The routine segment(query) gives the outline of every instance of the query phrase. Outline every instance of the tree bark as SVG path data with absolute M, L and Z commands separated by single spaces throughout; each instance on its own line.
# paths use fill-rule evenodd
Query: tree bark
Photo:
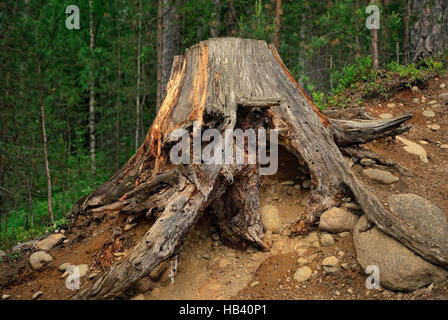
M 211 22 L 210 33 L 211 37 L 219 37 L 221 28 L 221 0 L 213 0 L 213 3 L 212 1 L 213 6 L 211 16 Z
M 136 95 L 136 118 L 135 141 L 135 152 L 140 145 L 140 137 L 142 112 L 142 108 L 140 98 L 140 93 L 141 71 L 141 45 L 142 47 L 141 38 L 142 16 L 143 12 L 142 7 L 142 0 L 139 0 L 139 10 L 137 26 L 138 30 L 137 33 L 137 72 Z
M 279 40 L 281 23 L 282 7 L 282 1 L 280 0 L 275 0 L 275 28 L 274 32 L 273 43 L 276 49 L 278 50 L 279 48 Z
M 43 88 L 39 85 L 40 108 L 42 129 L 43 143 L 44 156 L 45 168 L 47 183 L 47 201 L 48 209 L 51 225 L 54 225 L 54 217 L 52 205 L 52 184 L 49 164 L 48 153 L 48 146 L 46 130 L 45 117 L 45 109 L 43 92 Z M 38 74 L 41 81 L 41 68 L 40 61 L 37 62 Z
M 158 112 L 160 108 L 163 99 L 162 98 L 162 58 L 163 36 L 163 0 L 158 0 L 158 4 L 157 35 L 157 76 L 156 83 L 157 81 L 156 90 L 156 112 Z
M 448 50 L 448 2 L 444 0 L 424 0 L 422 1 L 412 0 L 410 6 L 410 11 L 413 17 L 417 17 L 416 21 L 410 28 L 410 55 L 413 61 L 417 62 L 432 55 L 442 53 Z
M 6 86 L 5 87 L 4 106 L 3 117 L 4 117 L 2 127 L 2 139 L 3 143 L 7 143 L 7 128 L 9 109 L 9 95 L 10 77 L 10 73 L 8 70 L 5 75 L 5 82 Z M 6 148 L 4 148 L 5 151 L 2 152 L 0 158 L 0 186 L 4 185 L 5 162 L 6 160 L 5 154 L 6 152 Z M 6 218 L 6 213 L 4 213 L 5 209 L 3 193 L 0 193 L 0 233 L 2 230 L 3 214 Z
M 372 29 L 371 30 L 371 35 L 372 39 L 371 44 L 372 63 L 372 67 L 374 70 L 378 70 L 379 68 L 378 46 L 378 30 L 374 28 Z M 376 4 L 377 0 L 371 0 L 371 4 L 374 5 Z
M 166 95 L 166 87 L 169 79 L 174 57 L 180 53 L 180 41 L 181 37 L 180 28 L 179 0 L 163 0 L 163 15 L 162 22 L 163 26 L 162 39 L 162 102 Z
M 441 266 L 448 267 L 448 243 L 442 243 L 429 239 L 386 209 L 378 198 L 372 194 L 356 178 L 340 152 L 339 147 L 354 145 L 389 135 L 395 135 L 410 129 L 404 123 L 411 115 L 404 115 L 388 121 L 367 121 L 356 123 L 352 121 L 330 120 L 318 109 L 294 79 L 281 60 L 274 46 L 269 46 L 263 41 L 234 38 L 214 38 L 202 42 L 186 50 L 185 55 L 176 57 L 167 88 L 167 94 L 156 118 L 149 129 L 144 142 L 133 157 L 103 185 L 77 202 L 70 212 L 69 223 L 74 223 L 77 217 L 117 212 L 121 214 L 148 217 L 155 220 L 143 238 L 130 252 L 125 260 L 111 266 L 93 285 L 78 292 L 73 298 L 100 299 L 117 297 L 163 262 L 177 260 L 184 238 L 202 214 L 214 214 L 217 218 L 221 236 L 226 243 L 241 248 L 251 245 L 267 251 L 270 247 L 264 240 L 259 205 L 259 168 L 261 164 L 201 163 L 200 158 L 196 163 L 175 165 L 170 159 L 170 153 L 177 140 L 169 136 L 176 129 L 182 128 L 195 135 L 203 128 L 214 128 L 224 134 L 226 130 L 266 128 L 278 132 L 278 143 L 307 164 L 313 183 L 305 212 L 291 229 L 293 234 L 309 232 L 324 211 L 340 204 L 342 198 L 349 196 L 359 203 L 369 220 L 381 229 L 426 259 Z M 248 148 L 244 148 L 245 159 L 249 156 Z
M 115 165 L 117 171 L 119 167 L 120 138 L 120 107 L 121 103 L 120 94 L 120 86 L 121 80 L 120 82 L 121 72 L 121 20 L 120 16 L 117 20 L 118 35 L 117 44 L 117 82 L 116 87 L 117 85 L 116 106 L 115 141 Z M 117 9 L 119 8 L 119 4 L 118 0 L 116 2 Z
M 90 78 L 89 87 L 89 91 L 90 95 L 89 102 L 89 132 L 90 146 L 91 166 L 91 170 L 93 174 L 96 170 L 96 149 L 95 126 L 95 86 L 93 66 L 93 57 L 95 46 L 95 35 L 93 15 L 93 0 L 89 0 L 89 31 L 90 41 L 89 45 L 90 55 L 89 80 Z

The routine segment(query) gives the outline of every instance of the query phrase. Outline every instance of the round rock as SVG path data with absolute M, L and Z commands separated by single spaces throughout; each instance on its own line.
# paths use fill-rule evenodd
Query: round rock
M 36 243 L 35 246 L 38 250 L 47 251 L 51 250 L 54 247 L 61 242 L 65 238 L 64 234 L 59 233 L 55 233 Z
M 414 194 L 399 194 L 397 195 L 393 195 L 388 198 L 388 202 L 391 210 L 402 219 L 429 238 L 440 243 L 446 243 L 448 240 L 448 220 L 443 212 L 436 206 L 426 199 Z
M 322 246 L 327 247 L 332 246 L 334 243 L 335 242 L 333 236 L 330 234 L 326 233 L 321 236 L 320 242 Z
M 423 116 L 430 118 L 431 118 L 435 117 L 435 113 L 431 110 L 425 110 L 422 112 Z
M 271 231 L 273 233 L 279 233 L 281 229 L 281 223 L 278 210 L 277 208 L 271 205 L 267 205 L 262 208 L 262 213 L 261 215 L 262 221 L 267 230 Z
M 365 169 L 362 171 L 363 175 L 364 175 L 373 180 L 380 183 L 385 184 L 391 184 L 396 182 L 399 181 L 399 178 L 390 173 L 390 172 L 377 169 L 376 169 L 368 168 L 370 169 Z
M 294 279 L 298 282 L 303 282 L 309 279 L 312 273 L 312 271 L 309 267 L 305 266 L 302 267 L 298 269 L 297 270 L 294 275 Z
M 365 271 L 368 266 L 374 265 L 378 266 L 380 272 L 379 279 L 382 286 L 390 290 L 403 291 L 412 291 L 427 285 L 431 283 L 435 283 L 445 279 L 448 274 L 445 270 L 432 264 L 421 258 L 399 242 L 380 231 L 376 227 L 364 232 L 359 231 L 367 225 L 367 220 L 363 215 L 354 229 L 353 240 L 358 262 Z
M 333 207 L 322 214 L 320 218 L 319 227 L 321 229 L 333 233 L 340 233 L 346 231 L 352 231 L 357 223 L 359 217 L 356 215 L 342 208 Z
M 39 251 L 34 253 L 30 256 L 30 257 L 29 261 L 31 266 L 34 270 L 39 270 L 52 261 L 53 259 L 50 254 L 44 251 Z

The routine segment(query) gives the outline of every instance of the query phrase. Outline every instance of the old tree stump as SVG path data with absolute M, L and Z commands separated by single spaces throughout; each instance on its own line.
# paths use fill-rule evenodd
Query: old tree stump
M 227 129 L 277 129 L 278 143 L 307 165 L 313 182 L 305 212 L 292 228 L 293 234 L 306 234 L 325 210 L 338 205 L 343 197 L 352 197 L 362 208 L 370 222 L 430 262 L 448 268 L 448 245 L 428 238 L 384 207 L 378 197 L 369 192 L 363 184 L 356 179 L 339 148 L 356 145 L 387 136 L 394 136 L 409 130 L 410 126 L 403 123 L 412 118 L 408 113 L 389 121 L 348 121 L 328 119 L 313 103 L 290 74 L 274 47 L 263 41 L 234 38 L 214 38 L 200 43 L 186 50 L 185 55 L 175 58 L 164 101 L 141 146 L 131 159 L 106 182 L 74 205 L 69 216 L 72 224 L 80 217 L 117 212 L 130 215 L 151 218 L 154 222 L 141 240 L 124 260 L 113 265 L 89 287 L 78 292 L 73 298 L 90 299 L 116 298 L 162 263 L 176 259 L 181 249 L 183 239 L 203 213 L 216 215 L 221 238 L 229 244 L 243 248 L 250 244 L 265 251 L 269 249 L 263 238 L 263 225 L 260 217 L 259 198 L 259 164 L 208 164 L 204 163 L 174 164 L 170 159 L 170 150 L 176 143 L 169 134 L 181 127 L 191 133 L 213 127 L 223 133 Z M 246 147 L 243 151 L 247 159 L 248 151 Z

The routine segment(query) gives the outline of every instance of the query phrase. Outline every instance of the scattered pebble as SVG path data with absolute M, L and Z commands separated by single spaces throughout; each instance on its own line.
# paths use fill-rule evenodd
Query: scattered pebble
M 430 118 L 431 118 L 435 117 L 435 113 L 431 110 L 424 110 L 422 114 L 423 114 L 423 116 Z
M 333 273 L 339 270 L 339 259 L 334 256 L 329 256 L 331 257 L 327 257 L 322 261 L 322 265 L 325 271 L 329 273 Z
M 430 124 L 432 125 L 427 125 L 428 128 L 433 131 L 437 131 L 440 130 L 440 125 L 434 124 Z
M 297 270 L 294 275 L 294 279 L 298 282 L 303 282 L 309 279 L 312 273 L 312 271 L 309 267 L 305 266 L 302 267 L 298 269 Z
M 333 236 L 330 234 L 326 233 L 321 236 L 320 243 L 323 245 L 321 246 L 327 247 L 332 246 L 334 243 L 335 242 Z
M 312 184 L 311 180 L 305 180 L 304 182 L 303 180 L 302 186 L 303 188 L 308 189 L 310 188 Z
M 41 291 L 36 292 L 32 297 L 32 300 L 36 300 L 37 299 L 44 294 L 43 293 L 42 291 Z
M 384 120 L 393 118 L 393 115 L 389 113 L 383 113 L 379 115 L 379 119 L 380 118 Z

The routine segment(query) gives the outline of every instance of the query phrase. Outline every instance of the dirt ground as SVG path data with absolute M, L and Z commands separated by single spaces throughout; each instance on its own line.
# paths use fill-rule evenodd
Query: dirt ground
M 181 252 L 179 268 L 174 283 L 165 278 L 153 285 L 150 291 L 144 295 L 145 299 L 345 299 L 444 299 L 448 299 L 448 280 L 410 293 L 393 292 L 385 289 L 366 290 L 366 276 L 357 262 L 351 235 L 344 237 L 333 235 L 336 241 L 332 246 L 324 247 L 319 244 L 319 230 L 305 237 L 288 238 L 287 228 L 303 212 L 308 193 L 303 187 L 299 190 L 288 183 L 303 174 L 298 168 L 296 158 L 281 152 L 279 172 L 275 176 L 262 178 L 261 205 L 273 204 L 279 209 L 283 230 L 280 234 L 268 234 L 273 245 L 269 252 L 261 252 L 252 248 L 242 251 L 229 248 L 221 242 L 212 222 L 205 216 L 188 237 Z M 386 168 L 401 179 L 397 183 L 385 186 L 368 180 L 360 174 L 362 168 L 358 163 L 353 166 L 354 173 L 381 199 L 397 193 L 413 193 L 428 199 L 448 215 L 448 150 L 439 146 L 448 143 L 448 105 L 429 104 L 448 88 L 440 88 L 441 83 L 448 85 L 448 77 L 429 80 L 426 87 L 417 91 L 409 89 L 398 92 L 387 100 L 371 100 L 364 103 L 369 114 L 374 117 L 386 112 L 396 116 L 406 112 L 412 112 L 412 129 L 402 137 L 421 144 L 428 154 L 429 163 L 424 163 L 416 156 L 405 152 L 402 142 L 392 139 L 384 139 L 366 144 L 368 148 L 404 167 L 410 173 L 405 176 L 394 169 Z M 10 299 L 31 299 L 34 293 L 42 290 L 43 294 L 39 299 L 67 299 L 74 293 L 67 289 L 58 266 L 63 263 L 79 264 L 84 263 L 90 265 L 90 273 L 102 274 L 105 263 L 122 259 L 137 240 L 142 237 L 148 227 L 148 223 L 139 223 L 137 227 L 126 233 L 123 248 L 109 247 L 115 227 L 125 225 L 124 217 L 104 216 L 86 225 L 80 222 L 79 226 L 66 235 L 70 242 L 50 250 L 54 260 L 41 271 L 32 271 L 28 264 L 29 252 L 25 252 L 19 261 L 0 263 L 0 296 L 4 294 L 10 295 Z M 302 284 L 295 281 L 293 276 L 298 267 L 298 258 L 305 258 L 311 261 L 307 264 L 313 271 L 311 278 Z M 337 256 L 343 266 L 339 272 L 332 274 L 327 273 L 322 269 L 321 262 L 326 256 Z M 432 119 L 422 116 L 422 110 L 433 110 L 436 115 Z M 92 283 L 94 278 L 84 277 L 81 284 L 83 288 Z M 427 124 L 438 124 L 441 130 L 435 131 L 428 129 Z

